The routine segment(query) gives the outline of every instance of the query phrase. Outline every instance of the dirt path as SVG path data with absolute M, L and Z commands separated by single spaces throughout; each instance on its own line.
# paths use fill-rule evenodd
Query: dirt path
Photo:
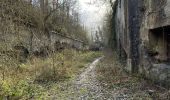
M 116 59 L 111 59 L 107 57 L 102 57 L 97 59 L 91 64 L 89 66 L 74 82 L 73 89 L 74 93 L 74 98 L 71 99 L 74 100 L 156 100 L 156 99 L 158 96 L 158 94 L 162 94 L 163 92 L 161 93 L 160 89 L 156 90 L 156 87 L 155 87 L 150 84 L 149 84 L 144 80 L 140 80 L 134 77 L 132 77 L 124 73 L 124 71 L 120 68 L 117 67 L 122 65 L 116 64 Z M 100 75 L 96 72 L 96 69 L 98 69 L 98 64 L 103 67 L 106 67 L 107 69 L 106 73 L 110 72 L 110 75 L 104 76 L 102 77 L 112 80 L 112 82 L 106 83 L 108 82 L 99 81 L 98 76 L 96 75 Z M 115 75 L 113 74 L 116 67 L 118 68 L 117 71 L 118 71 Z M 107 60 L 106 64 L 103 65 L 101 62 L 103 62 L 103 60 Z M 111 60 L 111 62 L 115 62 L 110 65 L 109 65 L 110 63 L 108 61 Z M 165 100 L 162 96 L 158 97 L 162 99 Z M 107 66 L 111 66 L 107 68 L 106 66 Z M 170 98 L 166 96 L 165 98 Z M 118 80 L 117 82 L 115 81 Z M 120 70 L 120 74 L 119 72 Z M 110 87 L 109 85 L 110 83 Z
M 150 93 L 151 90 L 154 90 L 155 92 L 154 88 L 143 81 L 138 80 L 131 78 L 133 77 L 116 74 L 114 76 L 114 67 L 112 66 L 117 66 L 116 63 L 110 64 L 109 64 L 108 60 L 112 60 L 109 62 L 113 62 L 113 59 L 105 57 L 106 58 L 100 57 L 94 61 L 75 78 L 71 80 L 68 82 L 63 83 L 59 85 L 59 84 L 53 86 L 52 90 L 49 90 L 45 100 L 155 100 L 154 98 L 158 96 L 153 96 L 156 94 L 154 93 Z M 106 76 L 102 74 L 100 75 L 96 72 L 96 69 L 100 67 L 99 66 L 106 68 Z M 106 79 L 110 79 L 108 80 L 112 82 L 108 82 L 102 81 Z M 102 64 L 103 60 L 105 63 L 105 59 L 107 61 L 106 64 Z M 98 80 L 101 80 L 97 78 L 101 77 L 99 76 L 103 77 L 101 81 Z M 117 82 L 121 81 L 120 82 L 120 83 Z M 106 67 L 109 66 L 111 67 Z M 165 100 L 167 99 L 162 99 Z
M 97 59 L 91 64 L 90 65 L 81 75 L 80 73 L 80 75 L 76 81 L 75 82 L 74 86 L 77 91 L 78 91 L 77 94 L 78 94 L 76 98 L 79 100 L 92 100 L 90 99 L 103 100 L 107 98 L 104 96 L 102 87 L 101 87 L 96 78 L 95 69 L 95 68 L 98 63 L 103 57 L 102 57 Z
M 81 74 L 80 75 L 76 81 L 77 86 L 79 84 L 83 84 L 87 82 L 85 81 L 89 81 L 92 77 L 94 80 L 95 76 L 94 70 L 96 66 L 96 64 L 104 57 L 101 57 L 97 59 L 91 64 L 90 64 L 88 68 L 86 68 L 86 70 Z
M 102 88 L 102 87 L 99 83 L 96 76 L 95 68 L 96 66 L 100 61 L 100 60 L 104 58 L 102 56 L 94 61 L 78 76 L 70 82 L 61 84 L 61 87 L 59 87 L 60 91 L 61 92 L 53 91 L 53 95 L 49 90 L 50 94 L 46 99 L 55 100 L 115 100 L 111 96 L 110 92 L 109 92 Z M 61 91 L 62 89 L 62 93 Z
M 101 59 L 106 59 L 103 57 L 101 57 L 97 59 L 91 64 L 90 64 L 88 68 L 81 74 L 80 75 L 75 81 L 74 83 L 74 87 L 73 87 L 75 92 L 74 97 L 74 98 L 71 99 L 73 100 L 126 100 L 126 98 L 119 98 L 117 94 L 113 93 L 115 91 L 110 91 L 110 90 L 103 87 L 97 78 L 96 69 L 97 64 L 99 63 Z M 107 85 L 106 83 L 105 85 Z

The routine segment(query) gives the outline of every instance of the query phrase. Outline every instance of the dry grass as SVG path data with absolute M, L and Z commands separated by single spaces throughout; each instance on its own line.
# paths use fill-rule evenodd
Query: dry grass
M 94 52 L 80 52 L 72 50 L 64 50 L 64 51 L 53 54 L 51 54 L 48 58 L 44 59 L 40 58 L 34 58 L 30 59 L 27 63 L 23 64 L 17 63 L 18 62 L 14 59 L 10 59 L 10 61 L 6 62 L 4 61 L 1 67 L 0 74 L 1 72 L 0 81 L 0 99 L 20 99 L 41 98 L 41 95 L 43 95 L 44 91 L 47 91 L 43 84 L 47 85 L 53 83 L 66 81 L 77 75 L 80 71 L 83 68 L 91 61 L 95 58 L 100 56 L 101 54 L 102 53 Z
M 112 55 L 106 55 L 105 59 L 102 60 L 98 65 L 96 70 L 98 78 L 97 76 L 97 78 L 104 88 L 109 90 L 111 94 L 112 92 L 114 93 L 126 95 L 126 99 L 144 100 L 169 100 L 170 98 L 170 94 L 169 90 L 165 89 L 162 88 L 157 86 L 152 83 L 150 83 L 145 80 L 141 78 L 136 78 L 138 77 L 131 76 L 124 72 L 123 67 L 119 62 L 117 58 L 117 54 L 116 53 L 112 53 Z

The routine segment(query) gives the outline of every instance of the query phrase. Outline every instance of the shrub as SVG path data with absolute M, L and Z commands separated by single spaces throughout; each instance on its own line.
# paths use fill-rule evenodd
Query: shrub
M 42 88 L 39 86 L 37 86 L 32 83 L 29 82 L 25 80 L 18 80 L 16 81 L 9 78 L 9 79 L 2 81 L 1 81 L 0 85 L 1 83 L 0 90 L 0 98 L 3 99 L 8 98 L 6 99 L 12 100 L 10 99 L 15 100 L 17 100 L 23 98 L 21 99 L 25 98 L 23 99 L 29 99 L 33 97 L 37 97 L 37 98 L 41 97 L 42 93 L 41 92 L 37 92 Z
M 5 73 L 5 76 L 2 80 L 0 76 L 0 99 L 10 99 L 14 100 L 23 99 L 30 99 L 41 98 L 41 94 L 42 96 L 45 90 L 49 91 L 43 86 L 53 83 L 67 81 L 71 79 L 80 73 L 80 70 L 85 67 L 85 65 L 96 58 L 96 57 L 101 56 L 101 52 L 85 52 L 70 50 L 64 50 L 64 51 L 52 54 L 47 58 L 46 59 L 38 58 L 33 58 L 26 63 L 15 63 L 15 61 L 8 64 L 5 64 L 5 69 L 0 70 L 0 71 Z

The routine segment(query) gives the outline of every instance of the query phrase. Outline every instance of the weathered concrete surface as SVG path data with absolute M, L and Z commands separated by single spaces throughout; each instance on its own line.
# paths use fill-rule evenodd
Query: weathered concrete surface
M 153 66 L 150 71 L 150 78 L 154 80 L 153 81 L 167 87 L 170 87 L 170 84 L 166 84 L 166 83 L 170 83 L 170 65 L 164 64 L 153 64 Z M 158 79 L 159 81 L 160 82 L 157 81 Z
M 54 32 L 50 32 L 49 34 L 45 34 L 42 32 L 35 29 L 31 28 L 30 29 L 23 26 L 18 26 L 16 27 L 13 22 L 9 23 L 11 24 L 7 23 L 6 26 L 0 26 L 0 28 L 4 29 L 5 30 L 0 30 L 0 36 L 1 34 L 0 41 L 0 52 L 3 51 L 9 51 L 13 50 L 15 46 L 22 46 L 26 48 L 30 53 L 34 53 L 37 55 L 41 54 L 45 54 L 45 56 L 48 52 L 48 50 L 50 51 L 54 50 L 54 51 L 68 47 L 69 48 L 75 48 L 79 50 L 82 49 L 88 48 L 88 46 L 82 41 L 75 39 L 71 37 L 65 36 L 61 34 Z
M 118 3 L 116 15 L 116 29 L 118 46 L 119 49 L 123 48 L 123 49 L 126 53 L 127 60 L 129 65 L 127 69 L 130 71 L 134 72 L 138 69 L 138 65 L 139 61 L 138 62 L 139 56 L 139 52 L 138 48 L 139 44 L 139 23 L 140 19 L 139 12 L 139 7 L 138 7 L 140 3 L 139 0 L 118 0 Z M 134 10 L 135 8 L 135 12 Z
M 55 45 L 58 41 L 60 44 L 64 43 L 71 47 L 78 49 L 81 49 L 86 48 L 87 45 L 82 41 L 75 39 L 72 38 L 72 37 L 61 35 L 63 34 L 58 33 L 53 31 L 54 32 L 50 32 L 50 36 L 52 47 L 55 47 Z
M 170 41 L 169 43 L 170 37 L 170 4 L 170 0 L 121 0 L 117 0 L 118 2 L 116 16 L 115 21 L 116 19 L 116 31 L 117 35 L 118 51 L 123 51 L 126 53 L 124 54 L 120 53 L 121 57 L 125 57 L 127 65 L 126 69 L 131 72 L 134 73 L 138 73 L 139 72 L 145 76 L 146 78 L 153 79 L 156 83 L 160 83 L 162 85 L 166 85 L 168 88 L 170 83 L 169 79 L 170 65 L 167 64 L 170 63 L 169 57 L 170 59 L 170 45 L 169 47 Z M 121 56 L 124 55 L 126 56 Z

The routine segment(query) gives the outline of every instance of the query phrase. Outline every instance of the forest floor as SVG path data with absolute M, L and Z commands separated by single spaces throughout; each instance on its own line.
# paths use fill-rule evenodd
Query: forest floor
M 108 100 L 170 100 L 170 92 L 169 90 L 159 86 L 155 84 L 148 80 L 145 80 L 142 76 L 138 75 L 133 76 L 129 74 L 123 69 L 126 65 L 124 65 L 120 64 L 118 57 L 116 53 L 117 52 L 115 52 L 108 51 L 104 53 L 105 55 L 104 59 L 101 60 L 98 64 L 95 69 L 96 76 L 99 83 L 103 89 L 103 90 L 107 91 L 108 95 L 106 98 Z
M 122 66 L 118 61 L 116 56 L 115 56 L 113 52 L 112 54 L 106 54 L 104 58 L 104 56 L 97 59 L 90 64 L 86 66 L 86 68 L 82 70 L 82 72 L 77 76 L 73 79 L 68 82 L 60 84 L 60 87 L 56 87 L 59 89 L 52 88 L 54 89 L 48 91 L 48 93 L 46 97 L 46 99 L 53 100 L 169 100 L 169 91 L 166 89 L 157 86 L 144 80 L 144 79 L 128 75 L 122 68 Z M 55 90 L 60 90 L 58 91 Z
M 91 62 L 102 55 L 102 53 L 100 52 L 86 51 L 81 51 L 69 50 L 67 49 L 60 52 L 57 52 L 48 56 L 49 57 L 43 58 L 35 57 L 28 59 L 28 61 L 24 63 L 18 63 L 16 59 L 9 56 L 4 56 L 4 59 L 0 57 L 3 60 L 0 60 L 5 62 L 0 62 L 0 100 L 31 100 L 29 99 L 38 100 L 46 99 L 45 100 L 53 99 L 54 97 L 58 97 L 55 99 L 63 100 L 61 99 L 65 97 L 63 96 L 68 97 L 72 91 L 66 91 L 73 86 L 73 80 L 77 80 L 75 79 L 88 67 Z
M 127 73 L 122 69 L 125 65 L 121 65 L 119 61 L 116 53 L 109 51 L 103 55 L 101 52 L 78 52 L 66 50 L 64 52 L 58 53 L 51 58 L 42 60 L 40 59 L 31 61 L 23 65 L 22 65 L 20 69 L 11 69 L 6 72 L 6 78 L 0 82 L 0 100 L 18 100 L 22 99 L 23 100 L 27 99 L 40 100 L 170 100 L 170 91 L 166 89 L 153 84 L 153 83 L 147 81 L 142 78 L 132 76 Z M 16 71 L 18 72 L 16 75 Z M 56 62 L 59 61 L 60 63 Z
M 103 100 L 103 99 L 105 95 L 103 95 L 102 88 L 96 79 L 95 73 L 94 69 L 95 71 L 96 64 L 103 58 L 101 57 L 97 59 L 92 63 L 88 65 L 87 65 L 86 69 L 83 69 L 81 74 L 80 74 L 76 77 L 68 82 L 63 84 L 64 83 L 60 84 L 60 89 L 52 89 L 52 91 L 48 91 L 49 95 L 44 97 L 48 99 L 59 100 L 92 100 L 94 99 L 99 100 Z M 55 90 L 59 90 L 58 92 Z

